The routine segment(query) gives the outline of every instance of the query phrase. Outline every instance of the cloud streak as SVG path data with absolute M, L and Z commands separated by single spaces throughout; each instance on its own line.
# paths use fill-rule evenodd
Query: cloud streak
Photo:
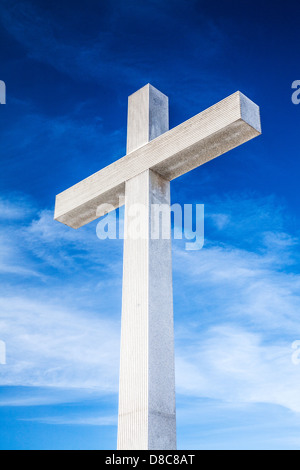
M 218 400 L 225 403 L 255 404 L 259 403 L 276 404 L 298 413 L 300 409 L 298 395 L 300 373 L 291 360 L 291 343 L 300 337 L 300 328 L 298 323 L 300 278 L 291 268 L 296 261 L 298 235 L 289 232 L 280 208 L 270 200 L 240 198 L 240 209 L 236 198 L 227 200 L 226 210 L 214 201 L 215 213 L 206 212 L 209 219 L 211 239 L 207 240 L 203 250 L 191 253 L 184 250 L 179 241 L 174 242 L 174 278 L 177 388 L 179 396 Z M 12 201 L 6 223 L 2 227 L 2 236 L 9 240 L 14 227 L 14 238 L 9 245 L 11 253 L 6 266 L 17 266 L 21 254 L 27 253 L 27 269 L 32 269 L 41 276 L 24 291 L 17 292 L 10 288 L 0 291 L 0 323 L 1 339 L 7 343 L 7 366 L 1 368 L 0 382 L 2 386 L 50 387 L 55 389 L 80 391 L 81 397 L 94 391 L 101 394 L 118 394 L 118 382 L 122 260 L 122 243 L 117 241 L 107 244 L 96 237 L 96 226 L 92 224 L 77 232 L 54 222 L 52 211 L 44 210 L 38 213 L 29 204 L 22 223 Z M 251 235 L 252 218 L 248 217 L 248 229 L 239 221 L 238 212 L 244 217 L 259 205 L 264 226 L 252 228 L 255 235 Z M 235 241 L 246 231 L 250 236 L 244 246 L 234 247 Z M 248 243 L 252 236 L 253 244 Z
M 217 24 L 211 20 L 207 21 L 203 12 L 198 19 L 202 27 L 193 28 L 191 21 L 192 16 L 185 22 L 181 21 L 181 16 L 186 14 L 187 6 L 183 7 L 177 2 L 173 2 L 171 7 L 168 3 L 152 1 L 145 3 L 134 2 L 130 5 L 121 1 L 107 1 L 104 6 L 98 2 L 92 6 L 99 19 L 98 24 L 93 24 L 90 17 L 90 27 L 81 32 L 77 16 L 68 11 L 68 30 L 59 15 L 50 8 L 46 12 L 36 2 L 10 1 L 2 0 L 0 19 L 4 28 L 25 50 L 29 59 L 51 66 L 60 73 L 84 83 L 100 83 L 108 89 L 113 78 L 113 84 L 141 87 L 159 75 L 152 70 L 159 69 L 160 85 L 170 88 L 177 87 L 178 96 L 182 96 L 181 103 L 184 107 L 195 106 L 195 101 L 203 102 L 202 88 L 206 88 L 205 99 L 213 99 L 215 91 L 208 92 L 214 80 L 217 87 L 217 80 L 211 70 L 211 57 L 219 56 L 225 45 L 229 43 L 229 38 L 223 35 Z M 207 70 L 195 79 L 191 65 L 195 61 L 202 64 Z M 195 88 L 192 97 L 186 94 L 186 83 Z M 185 50 L 184 54 L 168 54 L 171 42 L 173 50 Z M 190 2 L 189 10 L 195 9 L 195 2 Z M 172 72 L 180 79 L 172 80 Z M 124 40 L 124 27 L 126 31 L 126 40 Z M 223 81 L 229 80 L 223 76 Z

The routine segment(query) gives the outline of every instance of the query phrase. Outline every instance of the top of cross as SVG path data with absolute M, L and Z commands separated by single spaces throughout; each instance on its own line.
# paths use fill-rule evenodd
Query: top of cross
M 261 134 L 260 112 L 259 107 L 239 91 L 235 93 L 169 131 L 168 104 L 168 97 L 149 84 L 129 96 L 128 118 L 127 155 L 56 196 L 55 219 L 73 228 L 78 228 L 94 220 L 104 214 L 96 210 L 102 204 L 109 204 L 118 209 L 125 192 L 125 182 L 131 178 L 148 169 L 154 170 L 166 179 L 170 181 L 215 158 Z

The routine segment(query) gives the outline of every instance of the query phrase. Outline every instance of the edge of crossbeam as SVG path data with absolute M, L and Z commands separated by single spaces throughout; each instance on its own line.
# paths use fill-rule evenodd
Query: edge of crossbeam
M 246 142 L 261 134 L 260 108 L 242 93 L 238 91 L 216 104 L 167 132 L 89 177 L 56 196 L 55 212 L 54 219 L 73 228 L 78 228 L 100 217 L 111 210 L 120 207 L 120 201 L 124 200 L 125 186 L 126 181 L 148 169 L 155 171 L 168 180 L 172 180 L 213 159 Z

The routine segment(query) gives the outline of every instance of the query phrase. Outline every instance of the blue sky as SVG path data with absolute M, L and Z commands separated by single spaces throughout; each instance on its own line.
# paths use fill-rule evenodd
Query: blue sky
M 97 221 L 75 232 L 53 220 L 55 195 L 125 154 L 127 97 L 148 82 L 169 96 L 171 128 L 238 90 L 260 105 L 264 135 L 172 182 L 172 203 L 205 203 L 205 247 L 200 251 L 185 251 L 182 241 L 173 241 L 173 258 L 178 449 L 300 449 L 300 367 L 292 363 L 292 342 L 300 339 L 299 208 L 299 130 L 300 108 L 291 102 L 291 83 L 299 78 L 298 27 L 299 3 L 291 2 L 147 0 L 70 2 L 0 0 L 0 77 L 7 85 L 7 104 L 0 107 L 0 164 L 0 339 L 7 344 L 7 365 L 0 365 L 0 449 L 112 449 L 116 448 L 122 265 L 122 241 L 100 241 L 96 235 Z

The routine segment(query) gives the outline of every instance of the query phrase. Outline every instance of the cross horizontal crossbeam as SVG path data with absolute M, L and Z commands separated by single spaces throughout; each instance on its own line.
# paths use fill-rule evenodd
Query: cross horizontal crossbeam
M 76 229 L 90 222 L 103 215 L 97 208 L 102 204 L 110 204 L 115 208 L 120 207 L 120 200 L 125 194 L 125 182 L 149 169 L 156 172 L 166 179 L 170 181 L 248 141 L 261 134 L 260 114 L 258 106 L 240 92 L 236 92 L 218 103 L 158 137 L 77 184 L 56 196 L 55 220 Z

